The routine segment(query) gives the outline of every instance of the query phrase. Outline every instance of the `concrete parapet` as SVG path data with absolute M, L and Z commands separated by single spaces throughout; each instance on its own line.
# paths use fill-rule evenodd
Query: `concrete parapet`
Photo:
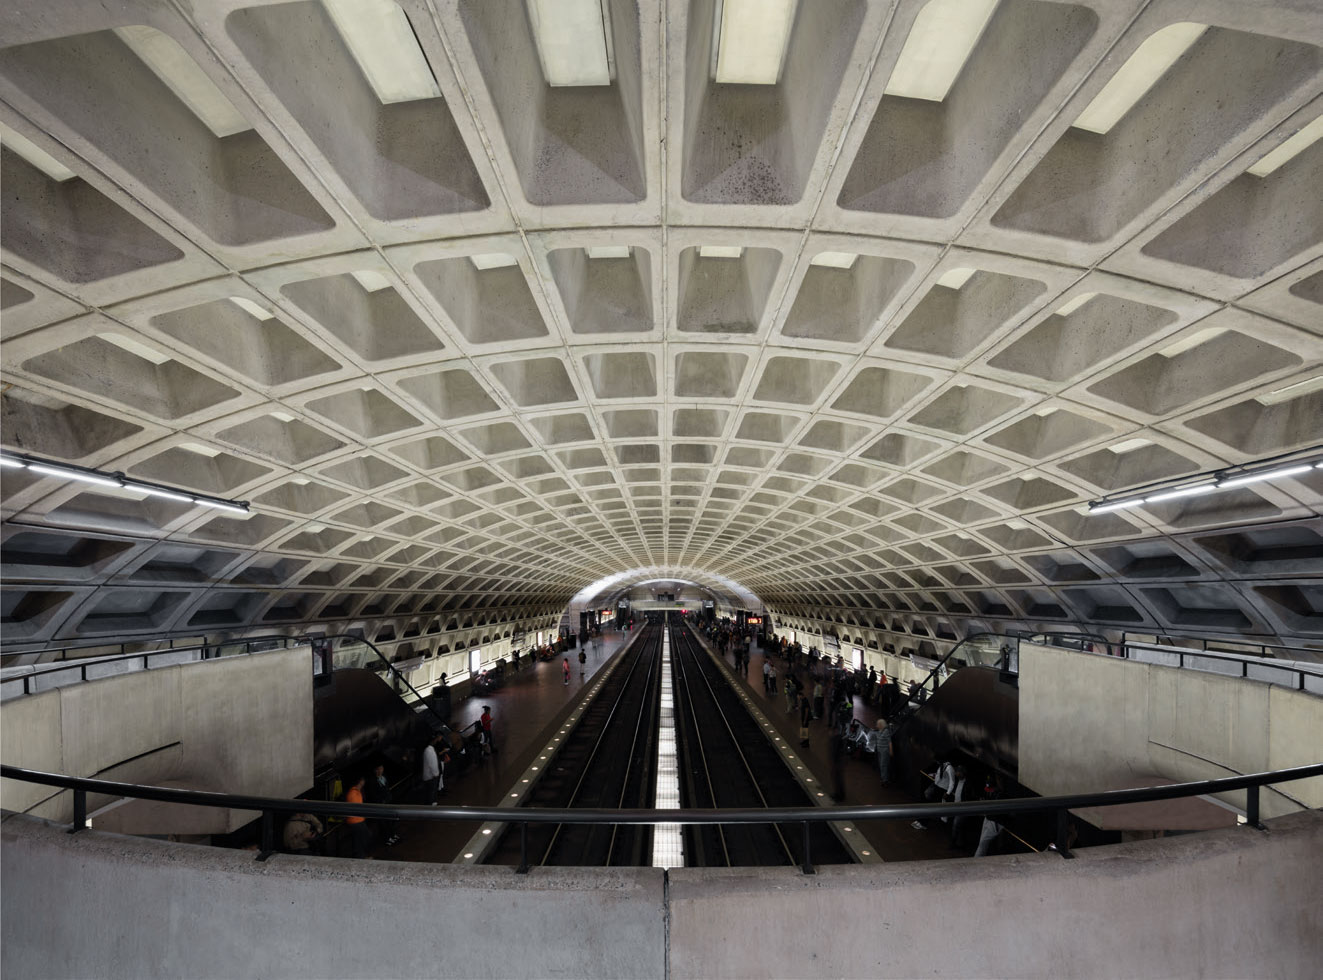
M 1251 976 L 1312 976 L 1323 950 L 1322 813 L 1311 811 L 1272 820 L 1266 833 L 1244 828 L 1080 851 L 1073 862 L 1050 854 L 823 869 L 809 878 L 792 869 L 536 869 L 525 877 L 503 868 L 279 857 L 260 864 L 250 854 L 89 832 L 72 836 L 35 818 L 12 816 L 3 823 L 3 971 L 8 978 L 90 976 L 438 977 Z

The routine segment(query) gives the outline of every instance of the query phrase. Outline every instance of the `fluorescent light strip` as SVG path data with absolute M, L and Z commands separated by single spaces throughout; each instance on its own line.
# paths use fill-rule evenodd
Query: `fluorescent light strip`
M 1135 497 L 1089 504 L 1087 513 L 1096 514 L 1131 508 L 1136 506 L 1201 495 L 1267 481 L 1298 476 L 1316 469 L 1323 469 L 1323 460 L 1295 463 L 1280 467 L 1224 477 L 1215 481 L 1179 487 L 1161 491 L 1142 497 Z
M 25 456 L 0 454 L 0 466 L 8 468 L 25 468 L 39 474 L 102 486 L 133 495 L 138 499 L 148 496 L 200 505 L 242 514 L 250 514 L 247 502 L 194 494 L 188 491 L 124 478 L 123 474 L 118 472 L 112 473 L 62 464 Z
M 41 463 L 28 463 L 28 469 L 43 475 L 51 476 L 99 485 L 120 488 L 121 484 L 119 480 L 77 470 Z
M 775 85 L 779 79 L 797 6 L 797 0 L 718 0 L 714 25 L 716 57 L 714 71 L 715 82 L 722 84 Z
M 1314 143 L 1323 138 L 1323 116 L 1320 116 L 1261 158 L 1246 171 L 1250 174 L 1261 178 L 1267 176 L 1279 169 Z
M 1270 480 L 1284 478 L 1305 473 L 1313 468 L 1313 464 L 1298 464 L 1272 470 L 1249 474 L 1218 481 L 1217 485 L 1218 489 L 1227 489 Z
M 407 17 L 395 0 L 322 0 L 335 26 L 377 97 L 384 105 L 440 97 L 441 91 Z
M 669 622 L 663 629 L 663 641 L 660 684 L 660 702 L 657 757 L 655 770 L 654 809 L 678 809 L 680 805 L 680 789 L 674 720 L 674 705 L 671 673 L 670 630 Z M 684 866 L 683 840 L 679 824 L 655 824 L 651 866 L 667 868 Z
M 1088 511 L 1092 514 L 1104 513 L 1139 506 L 1145 502 L 1145 498 L 1140 497 L 1114 502 L 1110 502 L 1097 506 L 1091 505 Z
M 744 249 L 740 246 L 699 245 L 698 250 L 699 256 L 703 258 L 720 258 L 725 259 L 741 257 Z
M 917 16 L 885 89 L 885 95 L 939 102 L 945 100 L 996 9 L 997 0 L 929 0 Z
M 1167 491 L 1144 498 L 1144 503 L 1154 503 L 1172 499 L 1176 499 L 1205 494 L 1219 489 L 1215 482 L 1196 486 L 1188 487 Z
M 157 75 L 216 137 L 226 137 L 254 128 L 228 98 L 176 40 L 160 31 L 146 26 L 130 26 L 113 29 L 115 33 L 153 73 Z
M 544 77 L 551 87 L 609 86 L 613 76 L 612 48 L 606 11 L 599 0 L 527 0 L 528 14 Z
M 60 183 L 78 176 L 74 172 L 31 141 L 4 124 L 0 122 L 0 144 L 2 144 L 51 179 Z
M 1132 109 L 1207 29 L 1207 25 L 1190 22 L 1180 22 L 1166 27 L 1149 36 L 1136 50 L 1076 119 L 1073 127 L 1100 134 L 1106 134 Z
M 195 499 L 192 495 L 125 480 L 123 489 L 154 497 L 182 502 L 194 503 Z

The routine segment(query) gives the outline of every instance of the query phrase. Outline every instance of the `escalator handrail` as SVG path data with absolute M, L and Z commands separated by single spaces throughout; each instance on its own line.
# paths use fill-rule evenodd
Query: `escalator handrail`
M 385 666 L 390 673 L 408 688 L 414 695 L 418 703 L 422 704 L 437 720 L 440 725 L 448 727 L 448 720 L 442 717 L 435 707 L 424 698 L 384 654 L 370 641 L 365 638 L 344 634 L 337 634 L 329 636 L 309 637 L 300 637 L 309 641 L 330 641 L 341 639 L 363 644 L 372 651 Z M 332 664 L 332 673 L 334 668 Z

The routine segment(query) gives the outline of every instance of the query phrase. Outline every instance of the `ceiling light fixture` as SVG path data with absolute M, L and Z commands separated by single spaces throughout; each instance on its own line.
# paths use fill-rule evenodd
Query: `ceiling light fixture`
M 1253 473 L 1228 479 L 1220 480 L 1217 484 L 1218 489 L 1232 488 L 1275 479 L 1280 479 L 1304 473 L 1314 468 L 1312 463 L 1304 465 L 1295 465 L 1267 471 Z
M 1100 514 L 1134 507 L 1207 494 L 1274 480 L 1296 477 L 1316 469 L 1323 469 L 1323 459 L 1316 458 L 1297 459 L 1283 463 L 1279 456 L 1198 474 L 1181 481 L 1169 481 L 1166 487 L 1156 483 L 1148 493 L 1137 493 L 1133 490 L 1122 496 L 1093 500 L 1088 506 L 1088 514 Z M 1314 447 L 1302 453 L 1315 457 L 1323 447 Z
M 122 472 L 109 472 L 37 457 L 27 454 L 5 452 L 0 454 L 0 467 L 15 469 L 26 469 L 41 475 L 90 484 L 180 502 L 184 502 L 245 515 L 250 513 L 248 502 L 200 494 L 151 482 L 127 478 Z

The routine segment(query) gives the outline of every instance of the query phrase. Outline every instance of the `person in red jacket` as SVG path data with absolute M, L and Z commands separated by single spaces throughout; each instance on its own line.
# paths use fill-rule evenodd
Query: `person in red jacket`
M 493 738 L 493 718 L 490 705 L 484 705 L 482 715 L 480 720 L 484 738 L 484 747 L 487 753 L 494 756 L 496 753 L 496 749 Z
M 563 670 L 564 684 L 568 686 L 570 679 L 570 666 L 568 658 L 563 658 Z

